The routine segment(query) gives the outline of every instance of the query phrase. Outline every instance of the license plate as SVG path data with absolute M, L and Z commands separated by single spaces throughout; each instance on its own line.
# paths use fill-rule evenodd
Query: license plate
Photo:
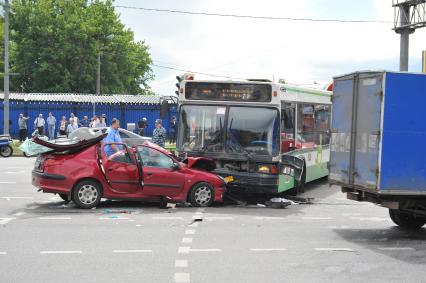
M 229 183 L 234 181 L 234 177 L 232 176 L 228 176 L 224 178 L 226 183 Z

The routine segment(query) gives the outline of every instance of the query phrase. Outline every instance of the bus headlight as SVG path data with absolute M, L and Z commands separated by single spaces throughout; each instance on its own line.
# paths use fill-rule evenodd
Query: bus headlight
M 276 165 L 272 165 L 268 164 L 269 165 L 263 164 L 259 165 L 258 164 L 257 171 L 258 173 L 267 174 L 278 174 L 278 169 Z

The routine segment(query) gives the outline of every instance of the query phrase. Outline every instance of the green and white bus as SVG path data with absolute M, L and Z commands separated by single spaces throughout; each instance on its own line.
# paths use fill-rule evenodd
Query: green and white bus
M 191 156 L 207 157 L 215 161 L 216 165 L 214 172 L 230 181 L 228 189 L 256 193 L 276 194 L 287 191 L 294 194 L 302 190 L 305 183 L 328 175 L 330 106 L 332 93 L 327 91 L 265 81 L 228 81 L 182 80 L 179 90 L 179 118 L 176 151 L 180 157 Z

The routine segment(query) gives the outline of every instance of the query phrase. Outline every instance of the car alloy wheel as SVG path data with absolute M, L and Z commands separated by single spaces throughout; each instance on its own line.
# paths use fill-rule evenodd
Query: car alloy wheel
M 78 190 L 78 197 L 81 202 L 87 205 L 90 205 L 97 201 L 98 194 L 97 190 L 93 185 L 87 184 L 88 185 L 81 186 Z
M 213 189 L 210 184 L 206 183 L 203 182 L 198 184 L 192 189 L 190 197 L 191 204 L 194 206 L 203 207 L 209 206 L 213 203 L 214 199 L 214 193 Z
M 95 207 L 98 205 L 102 196 L 102 192 L 100 184 L 93 180 L 85 180 L 78 183 L 74 188 L 72 195 L 72 199 L 75 203 L 75 204 L 81 208 L 88 209 Z

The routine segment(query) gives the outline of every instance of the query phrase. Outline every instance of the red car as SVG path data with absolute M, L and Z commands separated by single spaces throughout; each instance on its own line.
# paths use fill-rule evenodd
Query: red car
M 97 206 L 102 198 L 118 200 L 153 200 L 167 202 L 189 202 L 194 206 L 202 207 L 209 206 L 214 202 L 221 202 L 227 186 L 224 179 L 205 170 L 211 164 L 201 158 L 189 159 L 186 163 L 180 162 L 168 151 L 154 144 L 147 142 L 134 148 L 129 148 L 122 143 L 120 151 L 108 157 L 104 153 L 104 145 L 100 142 L 104 135 L 98 138 L 67 145 L 55 144 L 35 138 L 35 142 L 48 147 L 53 151 L 42 154 L 37 158 L 32 174 L 32 184 L 40 190 L 46 193 L 57 193 L 65 200 L 73 200 L 79 207 L 88 209 Z

